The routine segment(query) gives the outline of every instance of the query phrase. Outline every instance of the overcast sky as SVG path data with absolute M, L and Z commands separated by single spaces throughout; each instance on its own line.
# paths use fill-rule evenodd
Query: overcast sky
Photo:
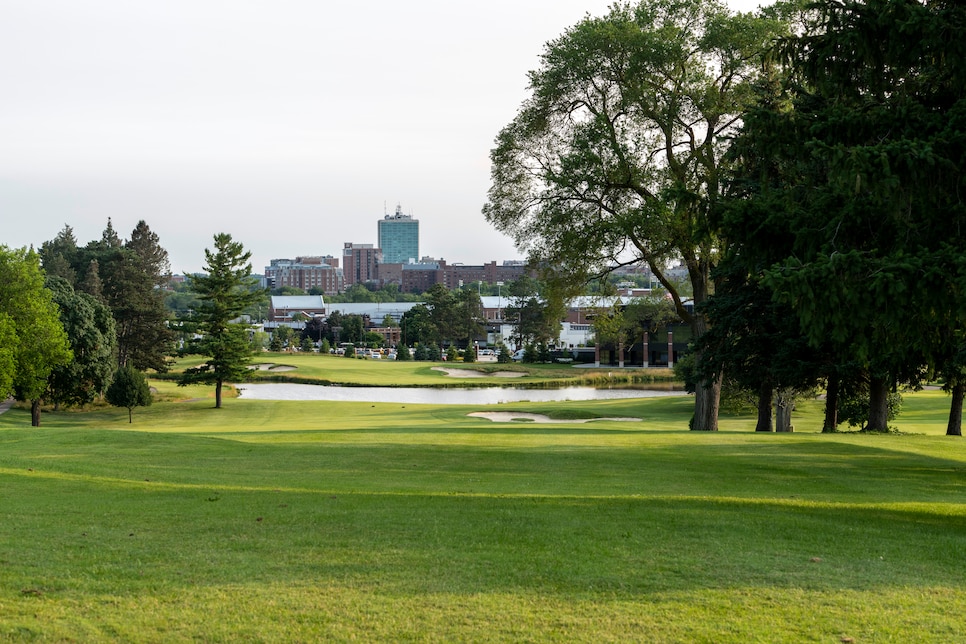
M 432 0 L 341 2 L 309 0 L 0 0 L 0 243 L 9 247 L 38 246 L 69 223 L 81 245 L 100 237 L 109 216 L 122 239 L 144 218 L 169 252 L 174 273 L 200 270 L 214 233 L 227 232 L 251 251 L 254 270 L 260 274 L 271 258 L 339 254 L 344 242 L 376 243 L 376 221 L 397 206 L 420 220 L 420 254 L 469 264 L 520 258 L 510 241 L 489 227 L 481 213 L 489 183 L 489 152 L 497 132 L 511 120 L 526 95 L 528 70 L 536 68 L 543 45 L 587 14 L 605 14 L 610 0 L 491 0 L 485 3 Z M 760 0 L 729 0 L 733 9 L 752 10 Z

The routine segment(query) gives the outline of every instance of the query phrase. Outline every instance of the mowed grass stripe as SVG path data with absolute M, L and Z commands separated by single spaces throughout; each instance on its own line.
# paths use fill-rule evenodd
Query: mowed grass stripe
M 44 414 L 44 427 L 33 430 L 21 409 L 0 417 L 0 638 L 16 640 L 203 641 L 769 641 L 965 641 L 962 613 L 966 606 L 966 452 L 961 441 L 937 435 L 941 415 L 926 412 L 944 399 L 924 391 L 906 404 L 921 409 L 917 434 L 873 436 L 850 434 L 755 435 L 749 417 L 729 417 L 730 429 L 712 435 L 687 432 L 688 400 L 513 405 L 524 410 L 644 418 L 639 424 L 596 421 L 587 425 L 497 423 L 465 417 L 469 407 L 227 401 L 225 410 L 213 410 L 211 401 L 167 402 L 136 410 L 132 426 L 123 410 Z M 795 427 L 821 411 L 803 408 Z

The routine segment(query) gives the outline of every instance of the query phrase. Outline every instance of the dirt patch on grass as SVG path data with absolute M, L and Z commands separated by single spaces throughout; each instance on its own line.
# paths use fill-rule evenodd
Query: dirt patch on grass
M 459 378 L 484 378 L 488 377 L 507 378 L 514 378 L 526 376 L 525 372 L 504 371 L 490 372 L 485 372 L 468 369 L 460 369 L 440 367 L 432 367 L 433 370 L 443 372 L 450 377 Z
M 587 419 L 554 419 L 546 415 L 521 412 L 472 412 L 467 416 L 485 418 L 495 422 L 523 422 L 546 423 L 583 423 L 601 420 L 629 422 L 640 422 L 641 418 L 625 417 L 593 418 Z

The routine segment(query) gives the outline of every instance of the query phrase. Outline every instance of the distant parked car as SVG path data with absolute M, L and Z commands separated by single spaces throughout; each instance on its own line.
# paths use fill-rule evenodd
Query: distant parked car
M 520 349 L 513 353 L 511 357 L 513 361 L 522 361 L 525 353 L 525 349 Z

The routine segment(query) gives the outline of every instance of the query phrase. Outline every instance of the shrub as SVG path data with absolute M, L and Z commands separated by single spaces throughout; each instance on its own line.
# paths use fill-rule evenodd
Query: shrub
M 116 372 L 112 382 L 106 391 L 105 398 L 109 404 L 118 407 L 126 407 L 129 412 L 129 423 L 133 422 L 133 407 L 138 406 L 147 406 L 151 404 L 152 400 L 150 389 L 144 374 L 129 366 L 119 368 Z

